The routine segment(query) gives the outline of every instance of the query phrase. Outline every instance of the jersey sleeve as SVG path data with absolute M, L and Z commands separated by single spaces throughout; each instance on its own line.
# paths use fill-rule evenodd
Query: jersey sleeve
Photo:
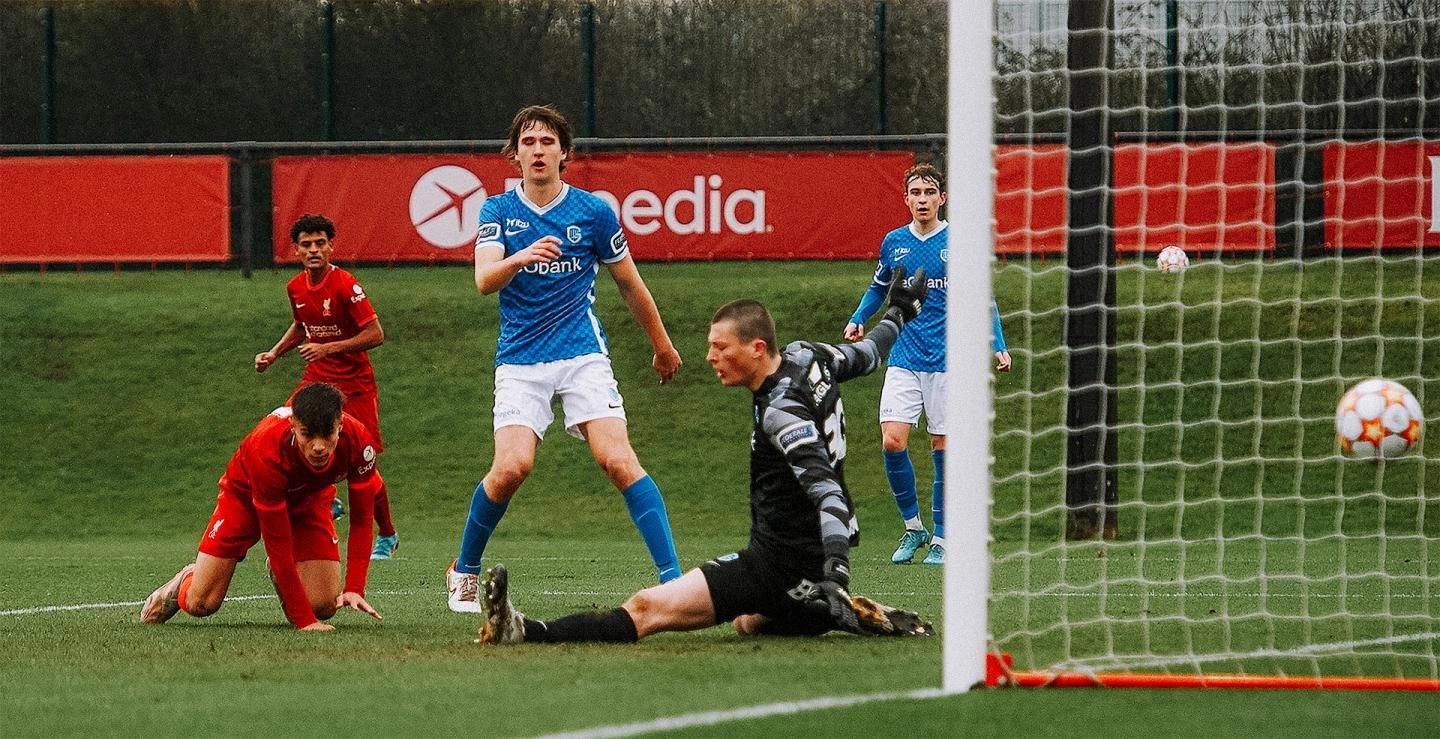
M 347 487 L 352 519 L 347 537 L 344 591 L 364 595 L 373 543 L 374 501 L 384 484 L 376 466 L 377 453 L 372 437 L 367 429 L 352 417 L 344 416 L 344 433 L 353 435 L 354 444 L 350 448 L 350 457 L 347 461 Z
M 345 288 L 346 295 L 342 296 L 343 302 L 356 328 L 360 328 L 377 319 L 377 314 L 368 296 L 361 285 L 351 276 Z
M 596 247 L 599 260 L 606 264 L 611 264 L 622 260 L 629 255 L 627 238 L 614 211 L 602 202 L 595 207 L 595 215 L 596 233 L 600 240 Z
M 892 279 L 892 274 L 886 244 L 882 243 L 881 252 L 873 278 L 851 318 L 852 323 L 863 324 L 874 314 L 883 303 Z
M 817 509 L 820 534 L 826 556 L 848 557 L 849 541 L 849 522 L 852 516 L 836 472 L 831 463 L 825 440 L 809 407 L 783 394 L 767 406 L 762 419 L 762 429 L 783 455 L 804 492 Z
M 475 245 L 477 252 L 481 249 L 488 248 L 504 248 L 502 237 L 503 216 L 499 207 L 494 198 L 490 198 L 482 205 L 479 217 L 479 227 L 476 238 Z
M 825 343 L 810 343 L 815 352 L 830 357 L 833 372 L 837 380 L 841 382 L 870 374 L 879 368 L 895 335 L 888 320 L 883 320 L 871 332 L 880 331 L 880 336 L 868 336 L 862 341 L 837 346 Z M 890 343 L 883 343 L 888 335 Z
M 293 551 L 293 532 L 290 524 L 286 492 L 286 475 L 274 455 L 253 448 L 248 450 L 244 460 L 244 468 L 251 487 L 252 501 L 256 511 L 261 536 L 274 582 L 286 617 L 297 628 L 303 628 L 318 621 L 311 608 L 297 569 Z

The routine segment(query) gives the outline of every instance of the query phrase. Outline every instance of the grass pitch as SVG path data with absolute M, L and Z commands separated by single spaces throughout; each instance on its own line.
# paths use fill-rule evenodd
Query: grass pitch
M 476 295 L 468 269 L 356 269 L 378 307 L 388 342 L 374 352 L 388 450 L 381 460 L 403 539 L 398 559 L 373 567 L 370 593 L 385 622 L 345 613 L 331 635 L 297 634 L 285 624 L 258 561 L 242 564 L 226 608 L 207 620 L 181 615 L 161 628 L 137 624 L 139 601 L 189 559 L 213 502 L 216 479 L 241 437 L 292 390 L 301 370 L 294 356 L 261 376 L 249 364 L 287 325 L 282 273 L 180 272 L 0 275 L 0 722 L 0 735 L 527 735 L 639 725 L 693 735 L 1037 735 L 1428 734 L 1440 719 L 1438 702 L 1426 695 L 1196 691 L 985 691 L 952 698 L 928 698 L 940 682 L 940 640 L 742 639 L 726 627 L 656 637 L 634 646 L 535 645 L 485 650 L 472 643 L 478 620 L 445 609 L 442 572 L 455 550 L 469 494 L 490 461 L 490 372 L 497 321 L 494 300 Z M 1433 620 L 1433 516 L 1423 482 L 1434 473 L 1424 455 L 1370 476 L 1391 504 L 1381 508 L 1336 498 L 1368 472 L 1319 459 L 1298 483 L 1336 478 L 1318 498 L 1348 515 L 1300 525 L 1280 513 L 1297 497 L 1295 478 L 1268 478 L 1290 448 L 1272 449 L 1229 417 L 1205 427 L 1215 405 L 1237 414 L 1233 385 L 1198 388 L 1201 369 L 1269 363 L 1207 340 L 1249 337 L 1269 296 L 1223 311 L 1204 306 L 1214 292 L 1256 285 L 1257 296 L 1295 283 L 1262 267 L 1256 275 L 1192 268 L 1183 282 L 1124 281 L 1121 302 L 1150 304 L 1146 324 L 1121 324 L 1162 344 L 1189 320 L 1200 333 L 1193 352 L 1151 361 L 1146 376 L 1192 387 L 1165 419 L 1121 441 L 1128 472 L 1121 500 L 1154 502 L 1148 522 L 1097 559 L 1097 545 L 1051 550 L 1052 570 L 1029 570 L 1054 582 L 1105 575 L 1113 584 L 1103 600 L 1042 596 L 1020 609 L 1002 597 L 993 610 L 995 629 L 1125 613 L 1164 601 L 1161 583 L 1181 541 L 1190 572 L 1244 575 L 1243 547 L 1207 554 L 1202 542 L 1237 525 L 1219 499 L 1269 514 L 1241 529 L 1289 535 L 1315 565 L 1332 556 L 1324 537 L 1404 525 L 1411 538 L 1370 561 L 1411 578 L 1414 591 L 1311 593 L 1352 608 L 1398 608 L 1413 620 Z M 870 275 L 869 264 L 840 263 L 642 265 L 686 365 L 672 386 L 655 383 L 646 343 L 604 277 L 599 299 L 638 454 L 665 494 L 686 567 L 745 544 L 749 397 L 718 385 L 704 363 L 705 335 L 712 309 L 733 297 L 760 296 L 776 314 L 782 338 L 837 339 Z M 539 618 L 617 603 L 654 576 L 623 506 L 580 444 L 553 429 L 536 466 L 491 544 L 487 557 L 511 567 L 516 606 Z M 1063 373 L 1057 346 L 1062 281 L 1043 266 L 1010 265 L 996 273 L 1002 310 L 1016 311 L 1022 294 L 1031 311 L 1005 323 L 1018 371 L 997 377 L 996 554 L 1055 546 L 1060 513 L 1021 524 L 1016 514 L 1056 505 L 1054 422 Z M 940 570 L 886 562 L 899 525 L 884 481 L 875 419 L 880 377 L 847 383 L 850 477 L 865 534 L 855 557 L 857 590 L 941 620 Z M 1427 378 L 1439 378 L 1428 306 L 1420 306 L 1419 341 L 1388 346 L 1383 357 Z M 1227 474 L 1207 478 L 1195 461 L 1151 469 L 1135 461 L 1156 448 L 1205 449 L 1207 439 Z M 1185 633 L 1111 631 L 1160 651 L 1184 648 Z M 889 699 L 774 716 L 765 714 L 837 697 L 880 695 Z M 1031 641 L 1037 662 L 1048 665 L 1074 646 L 1062 637 Z M 1184 616 L 1241 606 L 1236 593 L 1221 593 Z M 930 476 L 926 444 L 918 433 L 912 446 L 923 492 Z M 1334 402 L 1323 388 L 1283 401 L 1307 409 Z M 1148 419 L 1163 408 L 1152 393 L 1123 400 Z M 996 570 L 996 592 L 1020 589 L 1025 572 Z M 1151 589 L 1147 600 L 1120 587 L 1138 582 Z M 1268 481 L 1257 497 L 1251 469 Z M 720 711 L 712 725 L 693 715 Z M 1320 444 L 1315 429 L 1299 445 Z

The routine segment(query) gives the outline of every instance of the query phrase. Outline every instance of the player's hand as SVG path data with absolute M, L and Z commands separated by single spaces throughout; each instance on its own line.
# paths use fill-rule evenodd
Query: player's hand
M 903 322 L 907 322 L 915 318 L 922 309 L 928 288 L 924 267 L 917 269 L 912 278 L 906 279 L 906 271 L 903 265 L 895 267 L 889 293 L 889 304 L 893 310 L 898 311 Z
M 317 621 L 314 623 L 299 629 L 300 631 L 317 632 L 332 632 L 336 630 L 334 626 L 327 623 Z
M 562 243 L 560 239 L 553 235 L 546 235 L 515 254 L 522 266 L 528 266 L 532 264 L 552 262 L 560 257 Z
M 322 359 L 331 353 L 325 344 L 310 343 L 306 343 L 299 346 L 297 350 L 300 355 L 304 358 L 306 362 L 313 362 Z
M 673 345 L 655 351 L 652 360 L 652 366 L 659 376 L 661 384 L 667 383 L 677 374 L 682 362 L 680 355 Z
M 255 372 L 259 373 L 263 373 L 277 360 L 277 356 L 273 352 L 265 351 L 257 354 L 254 359 Z
M 865 334 L 865 330 L 863 325 L 855 322 L 849 322 L 845 327 L 843 333 L 843 337 L 847 340 L 852 342 L 861 340 Z
M 383 620 L 383 617 L 367 602 L 363 596 L 358 593 L 351 591 L 346 591 L 337 597 L 336 604 L 337 609 L 348 607 L 366 614 L 377 620 Z
M 1001 351 L 995 353 L 997 361 L 996 370 L 1002 372 L 1009 372 L 1012 367 L 1012 360 L 1008 351 Z
M 854 610 L 851 596 L 845 588 L 836 582 L 825 580 L 816 584 L 809 607 L 813 610 L 827 612 L 836 628 L 852 633 L 860 633 L 859 619 Z

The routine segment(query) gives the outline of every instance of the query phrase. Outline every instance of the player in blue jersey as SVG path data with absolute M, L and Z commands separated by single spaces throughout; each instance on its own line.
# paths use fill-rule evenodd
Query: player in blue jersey
M 944 176 L 931 164 L 918 164 L 904 173 L 905 201 L 912 215 L 912 222 L 887 234 L 882 242 L 874 278 L 844 330 L 845 338 L 854 342 L 865 336 L 864 324 L 882 304 L 896 268 L 902 266 L 912 273 L 922 266 L 928 276 L 929 290 L 922 310 L 915 320 L 906 325 L 890 354 L 882 392 L 880 415 L 885 472 L 906 528 L 891 559 L 897 564 L 910 562 L 919 548 L 930 544 L 924 564 L 944 564 L 944 452 L 945 446 L 947 242 L 949 225 L 938 214 L 946 199 Z M 908 451 L 908 439 L 923 412 L 926 417 L 934 467 L 932 490 L 933 537 L 921 521 L 917 497 L 915 472 Z M 1011 363 L 996 307 L 992 301 L 992 346 L 999 371 L 1010 371 Z
M 650 339 L 654 352 L 652 364 L 662 383 L 671 380 L 682 361 L 668 335 L 655 302 L 634 264 L 616 214 L 604 201 L 560 179 L 573 147 L 569 122 L 551 106 L 529 106 L 515 116 L 502 154 L 518 166 L 524 179 L 516 189 L 490 198 L 482 205 L 475 257 L 475 282 L 481 294 L 499 293 L 500 331 L 496 353 L 494 419 L 495 446 L 492 467 L 474 491 L 458 557 L 447 573 L 450 609 L 479 613 L 478 582 L 485 545 L 514 495 L 532 469 L 537 447 L 553 420 L 552 399 L 560 397 L 566 431 L 587 442 L 597 463 L 620 492 L 664 583 L 681 575 L 666 508 L 658 486 L 641 466 L 629 441 L 623 404 L 610 364 L 605 333 L 593 308 L 596 276 L 603 263 L 633 315 Z

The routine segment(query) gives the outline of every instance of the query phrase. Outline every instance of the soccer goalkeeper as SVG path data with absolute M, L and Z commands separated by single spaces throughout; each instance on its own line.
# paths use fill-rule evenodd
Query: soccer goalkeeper
M 488 571 L 484 585 L 485 620 L 479 633 L 481 643 L 532 642 L 632 642 L 657 632 L 701 629 L 730 620 L 741 634 L 818 635 L 834 630 L 893 635 L 933 634 L 933 628 L 916 614 L 850 595 L 849 548 L 859 542 L 850 496 L 844 481 L 845 436 L 839 383 L 878 369 L 905 322 L 918 314 L 927 290 L 923 269 L 907 283 L 901 267 L 893 283 L 885 316 L 865 340 L 844 346 L 798 341 L 778 351 L 773 320 L 765 307 L 755 300 L 737 300 L 719 308 L 711 322 L 707 359 L 723 385 L 745 387 L 753 393 L 754 426 L 751 437 L 751 538 L 744 550 L 716 558 L 675 580 L 634 593 L 622 606 L 609 611 L 578 613 L 547 622 L 528 619 L 510 604 L 507 570 L 499 563 Z

